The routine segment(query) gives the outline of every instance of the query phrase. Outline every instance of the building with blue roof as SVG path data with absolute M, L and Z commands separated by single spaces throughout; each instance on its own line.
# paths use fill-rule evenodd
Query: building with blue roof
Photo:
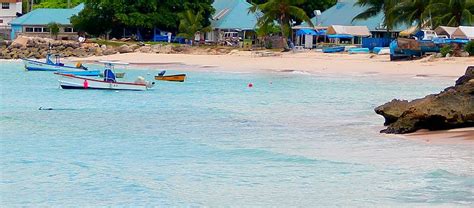
M 250 13 L 249 9 L 252 5 L 245 0 L 214 0 L 213 5 L 215 12 L 211 20 L 211 26 L 213 29 L 213 31 L 206 34 L 206 40 L 216 42 L 226 38 L 230 34 L 237 34 L 241 37 L 247 36 L 254 33 L 250 32 L 255 30 L 258 19 L 258 17 L 262 13 Z
M 383 25 L 384 15 L 382 11 L 377 15 L 372 17 L 365 20 L 353 20 L 357 15 L 365 11 L 369 7 L 356 5 L 357 0 L 339 0 L 337 4 L 321 13 L 322 14 L 311 19 L 312 23 L 317 27 L 328 27 L 332 25 L 353 26 L 367 26 L 374 37 L 381 36 L 387 33 L 387 28 Z M 408 28 L 404 25 L 400 25 L 392 29 L 391 32 L 397 33 Z M 308 23 L 304 23 L 299 26 L 302 27 L 308 27 Z
M 71 9 L 58 9 L 42 8 L 36 9 L 20 17 L 13 20 L 9 24 L 12 26 L 11 37 L 12 40 L 21 35 L 29 36 L 46 37 L 50 37 L 50 32 L 47 26 L 48 24 L 53 22 L 61 25 L 60 30 L 58 36 L 59 39 L 77 39 L 77 34 L 74 30 L 70 21 L 70 18 L 78 13 L 83 10 L 85 4 L 81 4 Z

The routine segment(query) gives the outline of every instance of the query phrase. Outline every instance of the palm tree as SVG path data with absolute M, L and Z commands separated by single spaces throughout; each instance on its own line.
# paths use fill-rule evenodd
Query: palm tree
M 411 25 L 416 22 L 418 27 L 421 28 L 425 26 L 429 19 L 429 11 L 427 8 L 430 3 L 430 0 L 403 0 L 393 7 L 392 12 L 398 17 L 395 17 L 394 22 L 400 23 L 404 23 L 408 25 Z
M 183 12 L 178 14 L 179 20 L 180 18 L 179 29 L 180 33 L 177 35 L 186 38 L 192 42 L 193 39 L 194 41 L 194 36 L 199 32 L 206 32 L 211 30 L 210 26 L 204 27 L 202 24 L 204 18 L 202 14 L 202 11 L 197 12 L 196 14 L 191 10 L 187 10 Z
M 471 25 L 474 23 L 474 0 L 432 0 L 431 4 L 428 6 L 428 10 L 430 11 L 433 16 L 432 18 L 433 22 L 436 26 L 441 25 L 452 26 L 456 27 L 462 25 L 462 24 Z
M 48 24 L 47 27 L 49 29 L 51 37 L 54 37 L 54 39 L 57 39 L 60 29 L 60 24 L 59 24 L 55 22 L 52 22 Z
M 283 36 L 287 38 L 291 35 L 291 27 L 295 19 L 301 20 L 306 22 L 312 27 L 313 25 L 309 17 L 304 10 L 297 6 L 304 4 L 307 0 L 268 0 L 267 2 L 260 4 L 254 4 L 249 10 L 250 12 L 255 13 L 259 11 L 263 12 L 263 16 L 259 17 L 257 24 L 257 27 L 264 27 L 274 23 L 276 20 L 281 28 Z
M 385 13 L 384 14 L 384 18 L 383 23 L 387 29 L 387 30 L 391 30 L 396 24 L 394 20 L 395 20 L 395 18 L 396 14 L 392 12 L 392 8 L 396 7 L 394 6 L 401 0 L 357 0 L 356 5 L 363 7 L 367 7 L 367 9 L 361 13 L 354 17 L 352 21 L 359 20 L 365 20 L 372 17 L 377 15 L 381 12 Z

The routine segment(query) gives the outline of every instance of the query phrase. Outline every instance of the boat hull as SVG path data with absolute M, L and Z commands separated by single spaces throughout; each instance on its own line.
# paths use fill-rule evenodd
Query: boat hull
M 102 80 L 92 79 L 81 77 L 76 76 L 68 74 L 64 74 L 56 73 L 59 77 L 58 81 L 62 89 L 84 89 L 107 90 L 125 90 L 140 91 L 144 91 L 149 89 L 153 86 L 148 86 L 144 83 L 139 83 L 117 82 L 106 82 Z
M 72 67 L 68 66 L 54 65 L 41 62 L 32 60 L 24 59 L 25 69 L 28 71 L 46 71 L 59 72 L 65 74 L 70 74 L 80 76 L 97 76 L 100 74 L 100 70 L 85 70 L 82 68 Z
M 60 70 L 62 71 L 58 71 L 58 73 L 65 74 L 67 74 L 79 76 L 98 76 L 102 73 L 98 70 L 94 70 L 90 71 L 91 70 L 75 71 L 70 71 Z
M 155 80 L 164 81 L 182 82 L 184 82 L 186 77 L 186 75 L 184 74 L 180 74 L 176 75 L 162 76 L 155 76 Z
M 342 46 L 340 47 L 327 47 L 323 48 L 323 53 L 332 53 L 343 52 L 345 49 L 346 48 Z

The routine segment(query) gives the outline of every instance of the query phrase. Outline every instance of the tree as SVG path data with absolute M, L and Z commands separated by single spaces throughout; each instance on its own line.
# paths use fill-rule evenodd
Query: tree
M 188 9 L 194 11 L 201 11 L 202 19 L 202 25 L 205 27 L 211 24 L 209 19 L 214 11 L 212 5 L 212 0 L 144 0 L 135 1 L 115 0 L 85 0 L 85 9 L 76 16 L 72 18 L 72 22 L 75 28 L 86 32 L 93 35 L 99 35 L 111 31 L 119 32 L 125 28 L 132 29 L 151 29 L 156 28 L 173 32 L 178 31 L 179 19 L 178 14 Z
M 355 17 L 354 17 L 352 21 L 361 20 L 365 20 L 375 16 L 382 12 L 384 15 L 383 23 L 387 30 L 390 30 L 396 25 L 395 18 L 396 15 L 392 10 L 399 1 L 400 0 L 359 0 L 355 3 L 359 6 L 363 7 L 367 7 L 367 9 L 362 12 Z
M 337 0 L 310 0 L 300 6 L 300 8 L 304 10 L 309 17 L 313 17 L 315 16 L 314 13 L 315 10 L 319 10 L 323 11 L 332 6 L 336 4 Z M 261 4 L 266 2 L 269 0 L 246 0 L 250 3 L 255 4 Z M 297 21 L 297 24 L 299 24 L 299 21 Z
M 303 9 L 297 6 L 304 4 L 307 0 L 270 0 L 266 2 L 261 4 L 254 4 L 248 11 L 255 13 L 260 11 L 264 13 L 258 20 L 257 27 L 264 27 L 277 21 L 281 28 L 282 33 L 284 37 L 289 37 L 291 34 L 291 27 L 295 19 L 301 20 L 307 22 L 310 26 L 314 26 L 313 25 L 310 19 Z
M 180 33 L 178 35 L 192 41 L 193 40 L 196 33 L 201 32 L 207 32 L 211 30 L 212 29 L 208 26 L 209 27 L 204 27 L 202 23 L 204 18 L 202 14 L 202 11 L 198 11 L 196 14 L 191 10 L 187 10 L 183 12 L 178 14 L 178 16 L 180 19 L 179 27 L 179 31 Z
M 49 29 L 51 37 L 55 39 L 57 39 L 59 32 L 60 28 L 60 24 L 59 24 L 55 22 L 52 22 L 48 24 L 47 27 Z
M 474 0 L 433 0 L 427 9 L 431 15 L 434 26 L 444 25 L 448 26 L 452 26 L 456 27 L 464 24 L 467 25 L 474 25 Z
M 393 7 L 392 13 L 397 14 L 394 21 L 398 23 L 404 23 L 408 25 L 412 25 L 413 23 L 417 23 L 418 28 L 423 28 L 426 24 L 428 22 L 429 16 L 427 8 L 431 0 L 403 0 L 399 3 Z

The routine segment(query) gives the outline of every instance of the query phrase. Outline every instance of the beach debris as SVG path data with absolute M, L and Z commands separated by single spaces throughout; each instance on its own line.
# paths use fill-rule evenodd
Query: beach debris
M 456 82 L 455 86 L 449 87 L 437 94 L 429 95 L 423 98 L 411 101 L 395 99 L 376 108 L 375 112 L 385 118 L 384 125 L 388 127 L 380 132 L 382 133 L 399 134 L 410 133 L 420 129 L 437 130 L 465 127 L 474 127 L 474 66 L 469 66 L 466 71 L 465 75 L 459 78 Z

